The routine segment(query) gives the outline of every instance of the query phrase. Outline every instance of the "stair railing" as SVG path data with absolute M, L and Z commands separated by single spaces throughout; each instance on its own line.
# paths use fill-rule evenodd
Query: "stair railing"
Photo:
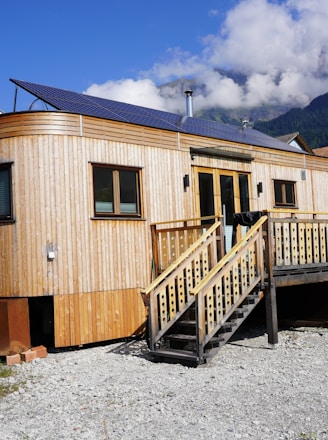
M 195 300 L 194 295 L 191 295 L 191 291 L 208 273 L 215 265 L 221 255 L 221 248 L 223 241 L 221 222 L 217 221 L 212 225 L 175 261 L 154 280 L 147 289 L 142 291 L 143 297 L 148 299 L 149 307 L 149 342 L 151 350 L 155 350 L 155 345 L 171 326 L 176 322 Z
M 204 359 L 204 349 L 206 345 L 252 291 L 258 286 L 264 288 L 265 275 L 264 254 L 264 236 L 262 227 L 267 220 L 267 216 L 262 216 L 258 221 L 246 234 L 216 265 L 208 274 L 190 293 L 195 296 L 196 302 L 196 325 L 198 353 L 200 359 Z

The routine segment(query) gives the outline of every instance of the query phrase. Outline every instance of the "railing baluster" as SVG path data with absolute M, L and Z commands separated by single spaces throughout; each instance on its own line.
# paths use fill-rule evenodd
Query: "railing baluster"
M 298 232 L 299 252 L 299 264 L 305 264 L 306 260 L 305 243 L 305 225 L 303 222 L 298 224 Z
M 325 223 L 320 223 L 319 227 L 320 247 L 320 262 L 326 262 L 327 250 L 326 245 L 327 241 L 326 240 L 326 236 L 327 224 Z
M 239 260 L 233 265 L 232 270 L 232 280 L 233 300 L 233 304 L 235 304 L 239 298 L 240 296 L 240 277 L 239 268 L 240 268 L 239 264 Z
M 290 265 L 290 260 L 291 262 L 290 255 L 290 238 L 289 223 L 283 223 L 283 259 L 284 265 Z
M 314 223 L 313 226 L 313 261 L 314 263 L 318 263 L 320 262 L 319 249 L 319 232 L 318 223 Z
M 275 222 L 274 224 L 275 244 L 276 266 L 281 266 L 283 265 L 282 248 L 282 240 L 281 227 L 281 223 L 279 222 Z
M 223 306 L 222 281 L 222 276 L 218 276 L 216 282 L 214 286 L 215 298 L 215 318 L 216 322 L 220 322 L 222 320 L 223 316 Z
M 291 252 L 291 262 L 293 265 L 297 265 L 299 263 L 298 256 L 298 249 L 297 230 L 297 224 L 295 223 L 291 223 L 290 228 L 290 234 L 291 246 L 290 244 Z
M 168 316 L 167 302 L 166 287 L 163 287 L 159 292 L 158 296 L 159 302 L 159 311 L 160 329 L 161 329 L 166 325 Z
M 306 264 L 310 264 L 313 262 L 313 258 L 312 235 L 312 224 L 308 223 L 306 223 Z

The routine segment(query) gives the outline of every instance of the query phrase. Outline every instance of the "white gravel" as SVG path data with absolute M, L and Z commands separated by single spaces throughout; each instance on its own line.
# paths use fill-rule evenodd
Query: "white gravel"
M 0 380 L 19 384 L 19 390 L 0 399 L 0 440 L 115 439 L 129 440 L 142 439 L 213 439 L 217 440 L 244 439 L 260 440 L 297 439 L 328 439 L 328 329 L 303 328 L 279 332 L 279 345 L 273 350 L 267 343 L 267 337 L 261 329 L 256 333 L 241 335 L 225 346 L 208 365 L 196 368 L 189 368 L 176 364 L 153 363 L 149 360 L 147 347 L 144 341 L 133 341 L 49 354 L 47 358 L 12 367 L 15 373 L 14 377 Z

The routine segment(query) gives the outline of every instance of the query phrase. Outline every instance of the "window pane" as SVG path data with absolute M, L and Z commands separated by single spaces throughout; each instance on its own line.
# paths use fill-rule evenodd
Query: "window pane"
M 5 219 L 11 218 L 11 211 L 10 188 L 10 168 L 8 167 L 9 168 L 4 168 L 0 169 L 0 218 L 7 218 Z
M 111 169 L 100 167 L 94 167 L 94 191 L 95 211 L 97 214 L 104 213 L 114 213 L 113 183 L 113 173 Z
M 295 185 L 286 183 L 285 185 L 286 191 L 286 203 L 289 204 L 293 205 L 295 204 L 294 195 L 294 186 Z
M 120 188 L 120 212 L 122 213 L 133 214 L 138 213 L 138 202 L 137 204 L 138 196 L 138 192 L 137 181 L 138 173 L 135 171 L 129 171 L 123 170 L 119 172 Z
M 234 201 L 233 178 L 232 176 L 225 175 L 221 175 L 220 178 L 221 198 L 222 208 L 222 212 L 224 212 L 223 205 L 225 208 L 226 220 L 226 224 L 231 225 L 233 224 L 233 213 L 235 212 Z
M 240 201 L 240 208 L 241 212 L 249 211 L 249 198 L 248 179 L 248 175 L 246 174 L 239 174 L 239 181 Z
M 275 203 L 276 205 L 281 204 L 283 203 L 282 190 L 282 184 L 279 182 L 274 182 L 275 199 Z

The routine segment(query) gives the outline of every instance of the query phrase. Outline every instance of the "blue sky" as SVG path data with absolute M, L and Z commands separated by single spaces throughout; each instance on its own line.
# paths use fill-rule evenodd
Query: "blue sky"
M 178 111 L 185 101 L 172 87 L 159 92 L 156 86 L 181 77 L 194 78 L 207 86 L 204 94 L 194 98 L 199 108 L 219 104 L 229 107 L 248 106 L 266 102 L 281 103 L 292 101 L 304 106 L 312 98 L 328 91 L 328 11 L 322 0 L 189 0 L 98 0 L 90 1 L 72 0 L 49 2 L 38 0 L 7 2 L 1 3 L 0 22 L 2 38 L 0 65 L 0 109 L 6 112 L 13 110 L 14 85 L 9 82 L 9 78 L 19 79 L 171 111 Z M 247 83 L 242 87 L 215 71 L 217 67 L 237 70 L 247 75 Z M 19 93 L 18 110 L 26 109 L 33 99 Z

